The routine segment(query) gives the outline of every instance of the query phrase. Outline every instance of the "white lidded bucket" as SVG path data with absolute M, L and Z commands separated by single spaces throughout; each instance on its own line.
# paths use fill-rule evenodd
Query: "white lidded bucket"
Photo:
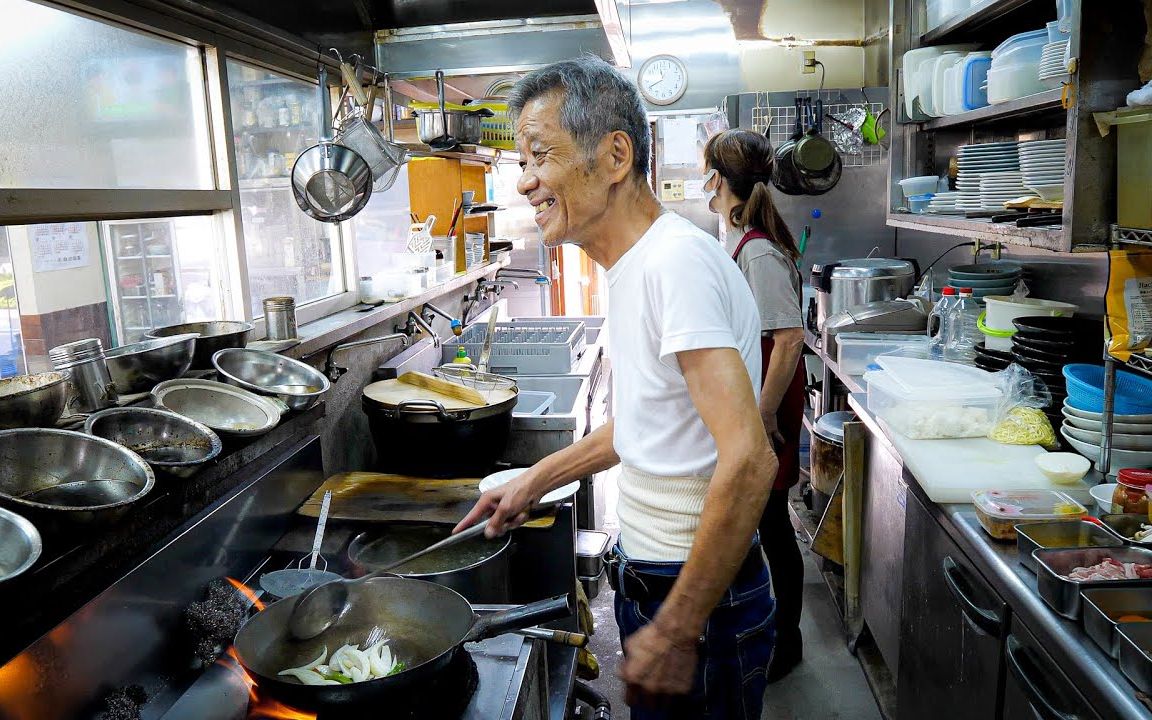
M 1079 307 L 1070 303 L 1032 298 L 1018 298 L 1011 296 L 985 296 L 985 311 L 978 324 L 985 337 L 985 348 L 1007 352 L 1012 350 L 1012 337 L 1016 331 L 1013 320 L 1020 317 L 1039 316 L 1073 316 Z

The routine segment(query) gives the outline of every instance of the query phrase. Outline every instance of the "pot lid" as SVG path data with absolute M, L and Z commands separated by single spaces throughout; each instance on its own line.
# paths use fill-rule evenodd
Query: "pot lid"
M 847 411 L 823 413 L 817 420 L 814 426 L 814 433 L 824 439 L 839 444 L 843 444 L 844 435 L 843 426 L 845 422 L 851 422 L 856 420 L 855 412 Z
M 830 275 L 834 278 L 863 278 L 900 277 L 914 274 L 914 269 L 912 263 L 906 260 L 887 258 L 862 258 L 842 260 L 833 267 Z
M 392 410 L 401 402 L 415 400 L 434 400 L 440 403 L 446 411 L 473 410 L 478 408 L 494 406 L 515 399 L 518 390 L 510 389 L 480 390 L 480 394 L 487 400 L 483 405 L 469 402 L 426 388 L 404 382 L 398 379 L 390 379 L 369 384 L 364 388 L 363 396 Z

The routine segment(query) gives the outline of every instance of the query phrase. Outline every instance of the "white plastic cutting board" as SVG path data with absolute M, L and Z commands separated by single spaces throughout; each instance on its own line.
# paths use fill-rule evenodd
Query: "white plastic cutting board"
M 976 490 L 991 489 L 1009 490 L 1024 489 L 1050 489 L 1067 493 L 1090 509 L 1094 506 L 1087 484 L 1062 485 L 1053 483 L 1040 472 L 1033 459 L 1045 451 L 1039 446 L 1003 445 L 984 438 L 933 440 L 912 440 L 890 430 L 887 435 L 907 467 L 929 498 L 936 503 L 971 503 L 971 493 Z

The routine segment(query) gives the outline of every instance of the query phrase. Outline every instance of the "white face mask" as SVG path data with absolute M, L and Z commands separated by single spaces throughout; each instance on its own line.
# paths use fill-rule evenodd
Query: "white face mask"
M 704 192 L 704 197 L 707 203 L 708 209 L 712 212 L 717 212 L 713 206 L 713 201 L 715 200 L 720 182 L 717 169 L 713 168 L 706 173 L 703 184 Z M 706 189 L 715 179 L 715 187 L 711 190 Z

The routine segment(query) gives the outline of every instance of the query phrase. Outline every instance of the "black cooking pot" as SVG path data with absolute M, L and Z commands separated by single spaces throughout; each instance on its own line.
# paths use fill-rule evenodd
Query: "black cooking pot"
M 420 558 L 409 567 L 401 565 L 390 572 L 402 577 L 433 582 L 454 589 L 470 602 L 478 604 L 505 604 L 509 602 L 511 534 L 495 538 L 475 538 L 461 545 Z M 358 576 L 365 575 L 444 539 L 452 533 L 453 525 L 441 523 L 392 523 L 377 530 L 367 531 L 356 536 L 348 548 L 348 556 Z
M 510 433 L 516 398 L 514 393 L 510 398 L 494 404 L 464 409 L 447 409 L 439 401 L 428 399 L 407 400 L 393 405 L 364 396 L 362 402 L 377 452 L 379 471 L 423 477 L 482 477 L 490 473 L 504 453 Z

